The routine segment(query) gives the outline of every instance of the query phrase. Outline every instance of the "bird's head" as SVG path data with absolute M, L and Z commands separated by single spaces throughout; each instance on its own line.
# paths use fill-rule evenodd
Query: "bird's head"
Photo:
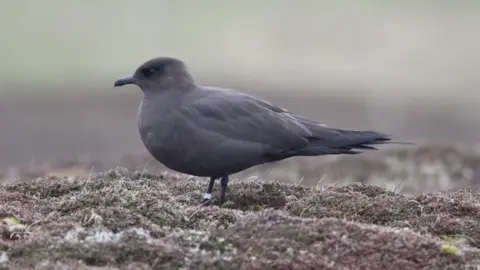
M 113 86 L 117 87 L 129 84 L 138 85 L 145 93 L 150 92 L 155 92 L 175 88 L 183 88 L 193 86 L 194 82 L 192 77 L 188 71 L 186 65 L 180 60 L 168 57 L 159 57 L 147 61 L 137 68 L 133 75 L 118 79 Z

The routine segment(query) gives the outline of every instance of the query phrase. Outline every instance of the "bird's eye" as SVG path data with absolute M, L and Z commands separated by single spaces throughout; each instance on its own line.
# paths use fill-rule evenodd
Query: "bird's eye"
M 149 69 L 144 69 L 142 72 L 145 77 L 149 77 L 153 75 L 157 70 L 153 68 L 147 68 Z

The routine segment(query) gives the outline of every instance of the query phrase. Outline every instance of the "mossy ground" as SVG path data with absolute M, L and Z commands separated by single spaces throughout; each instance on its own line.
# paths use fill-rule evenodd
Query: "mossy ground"
M 448 193 L 423 194 L 415 196 L 398 194 L 378 187 L 356 184 L 340 187 L 307 187 L 255 180 L 235 180 L 229 185 L 228 201 L 220 206 L 198 207 L 208 182 L 203 179 L 186 179 L 174 174 L 155 175 L 118 168 L 107 172 L 79 178 L 46 177 L 27 183 L 4 184 L 0 190 L 0 216 L 3 220 L 0 230 L 0 266 L 15 269 L 439 269 L 476 269 L 480 264 L 480 195 L 464 189 Z
M 419 194 L 423 192 L 434 192 L 469 187 L 475 190 L 480 190 L 480 148 L 464 144 L 442 143 L 428 143 L 413 147 L 407 146 L 389 148 L 378 151 L 366 152 L 362 155 L 346 156 L 299 157 L 253 167 L 234 176 L 240 179 L 254 177 L 266 180 L 274 180 L 280 182 L 298 184 L 311 187 L 319 185 L 330 186 L 342 186 L 357 182 L 369 185 L 384 187 L 388 190 L 398 190 L 403 194 Z M 100 172 L 119 165 L 130 170 L 146 170 L 150 172 L 160 174 L 166 171 L 165 167 L 152 158 L 150 154 L 124 156 L 115 162 L 110 162 L 78 157 L 78 159 L 55 160 L 51 162 L 32 165 L 31 163 L 13 168 L 0 168 L 0 182 L 14 182 L 17 178 L 26 179 L 52 176 L 81 176 L 88 177 L 91 172 Z

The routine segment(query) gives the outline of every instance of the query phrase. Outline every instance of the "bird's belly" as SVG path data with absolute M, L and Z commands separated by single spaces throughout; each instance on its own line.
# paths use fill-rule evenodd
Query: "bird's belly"
M 163 131 L 162 134 L 157 134 L 153 131 L 144 132 L 142 136 L 142 141 L 147 149 L 154 158 L 168 168 L 178 172 L 198 176 L 211 176 L 212 171 L 210 166 L 208 166 L 204 157 L 207 155 L 208 151 L 205 146 L 205 140 L 197 134 L 176 132 L 173 129 L 168 136 Z
M 153 157 L 165 166 L 170 169 L 178 172 L 196 176 L 205 177 L 209 177 L 216 176 L 215 169 L 211 167 L 217 167 L 214 162 L 209 163 L 204 159 L 202 159 L 200 152 L 194 153 L 180 152 L 175 150 L 171 150 L 163 148 L 159 152 L 158 148 L 149 149 L 149 150 Z
M 247 148 L 236 149 L 236 147 L 228 147 L 222 146 L 223 141 L 217 138 L 193 131 L 190 133 L 181 133 L 173 131 L 170 135 L 160 139 L 159 135 L 151 131 L 145 133 L 142 137 L 145 146 L 155 159 L 168 168 L 178 172 L 197 176 L 208 177 L 219 177 L 225 174 L 235 173 L 236 172 L 257 164 L 259 162 L 249 154 L 244 155 Z M 249 156 L 246 160 L 244 156 Z

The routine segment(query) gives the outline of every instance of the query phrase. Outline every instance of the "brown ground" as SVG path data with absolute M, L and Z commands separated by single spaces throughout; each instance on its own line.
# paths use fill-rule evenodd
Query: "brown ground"
M 206 186 L 206 181 L 162 172 L 164 168 L 146 154 L 137 134 L 135 119 L 140 93 L 111 94 L 70 94 L 41 97 L 37 94 L 11 96 L 0 99 L 0 158 L 1 178 L 5 184 L 0 189 L 0 216 L 3 220 L 0 230 L 0 267 L 50 269 L 90 269 L 95 266 L 105 269 L 165 269 L 169 268 L 200 269 L 274 269 L 455 269 L 477 269 L 480 265 L 479 197 L 477 191 L 479 184 L 480 152 L 468 144 L 456 144 L 455 140 L 472 143 L 480 134 L 474 117 L 462 115 L 451 107 L 413 104 L 402 115 L 404 121 L 392 125 L 398 108 L 383 107 L 385 118 L 378 122 L 373 121 L 366 100 L 335 97 L 302 97 L 293 95 L 265 93 L 261 95 L 292 110 L 321 120 L 331 126 L 359 129 L 393 127 L 397 140 L 412 140 L 422 142 L 416 147 L 387 148 L 356 157 L 331 157 L 292 159 L 275 164 L 260 166 L 234 176 L 229 193 L 229 201 L 221 207 L 197 208 Z M 119 165 L 129 168 L 130 172 L 123 169 L 107 171 Z
M 4 266 L 19 269 L 85 269 L 90 266 L 99 269 L 228 269 L 476 269 L 480 263 L 480 228 L 478 224 L 480 212 L 480 196 L 466 189 L 454 192 L 409 196 L 387 191 L 381 188 L 356 184 L 340 188 L 306 187 L 259 181 L 238 181 L 231 184 L 227 201 L 223 206 L 197 207 L 207 183 L 193 179 L 186 181 L 173 174 L 155 175 L 118 169 L 88 178 L 67 180 L 53 177 L 31 182 L 4 186 L 0 191 L 0 216 L 4 221 L 1 229 L 0 248 Z

